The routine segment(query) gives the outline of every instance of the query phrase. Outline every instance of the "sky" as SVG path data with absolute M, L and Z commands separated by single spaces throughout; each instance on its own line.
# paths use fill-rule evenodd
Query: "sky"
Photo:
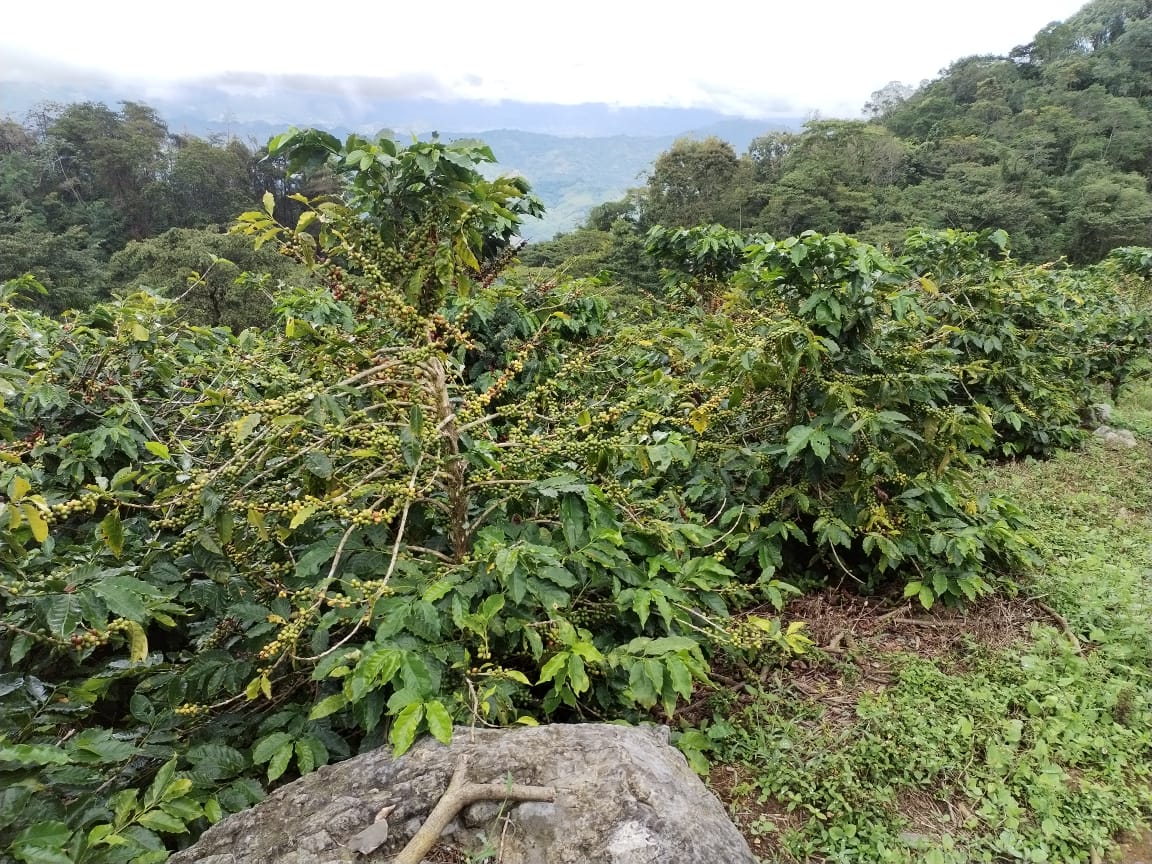
M 892 80 L 914 85 L 936 75 L 951 61 L 975 54 L 1005 54 L 1052 21 L 1065 19 L 1083 5 L 1082 0 L 967 0 L 962 4 L 912 0 L 705 0 L 692 3 L 644 0 L 537 0 L 328 3 L 255 3 L 244 0 L 147 0 L 53 0 L 49 16 L 41 3 L 6 2 L 0 27 L 0 78 L 53 76 L 70 66 L 72 75 L 103 75 L 119 81 L 144 82 L 158 94 L 178 80 L 204 79 L 243 88 L 260 79 L 250 74 L 295 75 L 315 86 L 317 77 L 337 88 L 352 80 L 375 79 L 387 91 L 410 98 L 504 100 L 568 104 L 600 102 L 624 106 L 698 107 L 747 116 L 857 116 L 870 94 Z

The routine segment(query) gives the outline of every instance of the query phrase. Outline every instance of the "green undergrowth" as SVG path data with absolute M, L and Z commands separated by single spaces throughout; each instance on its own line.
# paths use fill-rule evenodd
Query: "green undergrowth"
M 1033 523 L 1044 561 L 1021 588 L 1016 603 L 1034 596 L 1064 618 L 1080 642 L 1080 651 L 1055 623 L 1036 623 L 1009 649 L 992 649 L 971 638 L 961 650 L 933 658 L 879 652 L 864 646 L 837 670 L 848 692 L 859 692 L 851 719 L 841 720 L 824 703 L 790 690 L 763 692 L 736 713 L 727 704 L 701 729 L 713 745 L 712 758 L 739 781 L 727 795 L 738 821 L 765 861 L 1069 862 L 1115 860 L 1116 837 L 1146 820 L 1152 806 L 1152 630 L 1152 452 L 1146 437 L 1152 426 L 1152 389 L 1129 394 L 1109 422 L 1144 434 L 1140 447 L 1112 450 L 1095 441 L 1047 461 L 1019 463 L 990 471 L 987 484 L 1017 500 Z M 886 687 L 856 686 L 852 680 L 879 665 L 892 673 Z

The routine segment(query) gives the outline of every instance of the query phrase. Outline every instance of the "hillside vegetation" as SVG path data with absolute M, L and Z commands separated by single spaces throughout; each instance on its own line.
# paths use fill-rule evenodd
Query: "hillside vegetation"
M 912 599 L 924 609 L 975 602 L 1015 583 L 1035 560 L 1034 538 L 1013 502 L 980 486 L 973 471 L 983 455 L 1047 454 L 1081 439 L 1080 416 L 1099 391 L 1146 373 L 1150 251 L 1122 248 L 1091 269 L 1025 265 L 1008 258 L 1003 233 L 919 232 L 899 259 L 842 234 L 712 241 L 712 229 L 667 233 L 655 251 L 678 288 L 646 314 L 618 315 L 595 284 L 522 285 L 499 276 L 512 257 L 518 222 L 540 208 L 522 178 L 482 178 L 493 154 L 482 146 L 336 139 L 313 130 L 282 135 L 269 148 L 299 171 L 324 165 L 340 196 L 297 200 L 302 215 L 284 223 L 272 194 L 235 229 L 292 261 L 310 277 L 273 293 L 274 326 L 237 333 L 184 320 L 180 304 L 145 291 L 55 319 L 16 305 L 31 278 L 4 286 L 3 324 L 2 613 L 0 620 L 0 842 L 7 858 L 27 862 L 155 862 L 212 822 L 257 800 L 267 787 L 384 741 L 401 753 L 423 732 L 447 739 L 454 723 L 533 723 L 546 720 L 671 718 L 718 665 L 776 663 L 811 650 L 804 622 L 788 616 L 787 598 L 828 584 Z
M 648 188 L 597 208 L 584 229 L 524 251 L 519 233 L 544 208 L 525 178 L 503 174 L 482 142 L 397 141 L 290 129 L 257 155 L 228 142 L 172 142 L 146 107 L 71 106 L 50 112 L 37 133 L 5 125 L 0 190 L 11 225 L 0 252 L 21 263 L 0 291 L 0 864 L 145 864 L 162 861 L 212 824 L 317 767 L 384 744 L 402 754 L 423 734 L 447 741 L 454 727 L 590 720 L 668 723 L 687 758 L 722 793 L 752 843 L 784 861 L 1095 862 L 1152 808 L 1152 653 L 1146 636 L 1149 497 L 1131 484 L 1148 472 L 1147 440 L 1118 455 L 1086 443 L 1104 400 L 1122 406 L 1112 420 L 1146 440 L 1152 357 L 1152 253 L 1128 216 L 1147 205 L 1147 140 L 1088 128 L 1064 115 L 1052 134 L 1080 128 L 1062 162 L 1046 162 L 1011 194 L 1064 201 L 1043 227 L 953 224 L 927 210 L 880 218 L 882 200 L 972 202 L 950 186 L 959 141 L 985 148 L 1001 201 L 1027 114 L 1055 104 L 1147 106 L 1139 81 L 1148 4 L 1100 0 L 1008 59 L 967 60 L 913 95 L 877 96 L 875 121 L 815 123 L 797 137 L 764 139 L 743 159 L 718 140 L 679 143 L 659 159 Z M 975 134 L 978 99 L 960 101 L 965 71 L 1004 85 L 1008 112 Z M 862 175 L 882 162 L 844 142 L 885 143 L 898 182 L 818 185 L 854 158 Z M 771 224 L 775 214 L 823 200 L 836 218 Z M 1075 197 L 1119 183 L 1130 192 L 1074 206 Z M 939 115 L 919 143 L 898 130 Z M 939 157 L 944 173 L 907 173 Z M 95 127 L 106 147 L 84 151 Z
M 876 92 L 866 107 L 867 120 L 813 120 L 800 133 L 774 132 L 756 139 L 742 156 L 721 139 L 681 140 L 658 158 L 646 184 L 621 200 L 595 210 L 583 229 L 528 250 L 524 262 L 536 266 L 564 266 L 573 275 L 594 275 L 601 271 L 639 286 L 651 283 L 637 253 L 636 239 L 654 225 L 685 228 L 713 222 L 732 229 L 790 236 L 807 230 L 848 232 L 875 244 L 900 248 L 907 226 L 969 230 L 1004 229 L 1010 234 L 1017 257 L 1040 262 L 1063 257 L 1078 263 L 1095 262 L 1116 246 L 1149 244 L 1152 229 L 1152 5 L 1145 0 L 1095 0 L 1066 22 L 1052 24 L 1005 56 L 970 57 L 953 63 L 936 79 L 913 88 L 894 83 Z

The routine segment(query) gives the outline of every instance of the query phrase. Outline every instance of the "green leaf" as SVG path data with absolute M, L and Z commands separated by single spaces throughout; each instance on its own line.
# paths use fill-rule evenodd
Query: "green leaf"
M 134 663 L 144 661 L 148 655 L 148 643 L 146 633 L 142 626 L 134 620 L 128 620 L 125 625 L 125 629 L 128 635 L 130 661 Z
M 573 693 L 578 695 L 588 690 L 590 686 L 590 681 L 585 669 L 584 659 L 576 653 L 571 653 L 567 665 L 567 677 L 569 685 Z
M 667 669 L 673 690 L 685 700 L 690 699 L 692 694 L 692 677 L 690 671 L 683 661 L 676 657 L 670 657 L 666 663 Z
M 633 612 L 637 615 L 641 628 L 645 627 L 648 619 L 652 598 L 652 591 L 645 589 L 636 589 L 633 597 L 632 608 Z
M 79 622 L 79 601 L 75 595 L 67 594 L 61 594 L 49 598 L 44 614 L 47 627 L 50 632 L 59 637 L 69 636 Z
M 153 441 L 145 442 L 145 447 L 149 452 L 158 457 L 164 459 L 170 459 L 170 452 L 168 447 L 162 443 Z
M 204 805 L 204 814 L 210 824 L 215 824 L 221 820 L 224 816 L 223 810 L 217 798 L 213 796 L 206 801 Z
M 175 777 L 177 760 L 175 756 L 160 768 L 149 787 L 143 799 L 143 809 L 150 809 L 156 806 L 162 799 L 165 791 Z
M 186 757 L 193 767 L 196 773 L 209 777 L 214 780 L 234 777 L 244 771 L 248 763 L 244 755 L 238 750 L 228 745 L 216 743 L 206 743 L 189 748 Z
M 600 651 L 591 642 L 579 641 L 571 645 L 571 652 L 590 662 L 603 662 L 604 658 Z
M 348 701 L 342 692 L 328 696 L 314 705 L 308 716 L 308 720 L 317 720 L 331 715 L 341 710 L 346 706 Z
M 33 638 L 25 634 L 18 634 L 12 641 L 9 657 L 12 665 L 19 664 L 22 659 L 28 654 L 35 642 Z
M 793 427 L 787 431 L 785 452 L 787 457 L 791 458 L 795 456 L 808 445 L 809 440 L 815 430 L 810 427 L 801 425 Z
M 125 536 L 118 509 L 109 512 L 101 522 L 100 527 L 101 536 L 109 549 L 117 559 L 121 556 L 123 551 Z
M 814 430 L 808 440 L 808 446 L 821 461 L 825 461 L 830 453 L 830 442 L 828 434 L 822 430 Z
M 48 745 L 14 744 L 0 744 L 0 762 L 14 762 L 24 765 L 60 765 L 67 764 L 72 761 L 69 755 L 63 750 L 57 747 Z
M 410 703 L 402 709 L 393 721 L 389 735 L 389 739 L 393 746 L 394 756 L 400 756 L 410 748 L 414 742 L 422 720 L 424 716 L 425 708 L 422 703 Z
M 274 781 L 283 775 L 289 765 L 294 752 L 294 742 L 288 742 L 276 751 L 269 761 L 267 772 L 267 778 L 270 782 Z
M 33 534 L 34 539 L 41 544 L 47 539 L 49 532 L 47 523 L 36 504 L 30 501 L 21 502 L 21 508 L 25 517 L 28 522 Z
M 190 779 L 181 777 L 173 779 L 164 789 L 161 800 L 165 802 L 171 802 L 183 798 L 191 789 L 193 784 Z
M 171 798 L 162 805 L 164 812 L 176 817 L 187 824 L 203 817 L 203 807 L 193 798 L 181 796 L 177 798 Z M 192 781 L 184 781 L 189 783 Z
M 275 198 L 271 191 L 266 191 L 262 197 L 263 208 L 268 215 L 274 217 L 275 205 Z
M 931 610 L 935 600 L 935 595 L 932 589 L 927 586 L 923 586 L 918 593 L 918 598 L 923 607 L 927 610 Z
M 542 667 L 538 683 L 542 684 L 553 679 L 561 670 L 565 669 L 568 662 L 569 652 L 565 651 L 561 651 L 555 655 Z
M 349 681 L 349 688 L 345 695 L 353 702 L 358 701 L 370 690 L 381 685 L 389 683 L 400 669 L 404 659 L 404 653 L 394 648 L 379 648 L 366 656 L 362 657 Z
M 658 701 L 659 691 L 655 688 L 642 663 L 638 661 L 633 661 L 629 668 L 629 691 L 637 703 L 646 708 L 650 708 Z
M 57 849 L 27 844 L 14 843 L 12 847 L 13 855 L 26 864 L 74 864 L 74 859 L 69 855 Z
M 138 816 L 137 821 L 146 828 L 166 833 L 187 833 L 187 828 L 181 820 L 159 809 L 148 811 Z
M 333 464 L 331 458 L 325 453 L 318 451 L 311 451 L 304 457 L 304 468 L 318 478 L 327 479 L 331 477 L 333 472 Z
M 235 423 L 234 441 L 239 443 L 252 434 L 262 421 L 262 415 L 259 413 L 250 413 Z
M 440 701 L 425 702 L 425 713 L 429 732 L 441 743 L 446 745 L 451 742 L 453 728 L 451 715 Z
M 261 739 L 253 749 L 252 758 L 254 764 L 261 764 L 268 761 L 282 748 L 292 742 L 292 737 L 283 731 L 277 731 Z
M 20 476 L 15 476 L 10 483 L 9 492 L 9 498 L 11 502 L 19 502 L 30 491 L 31 485 L 28 480 Z
M 305 505 L 297 512 L 290 521 L 290 528 L 295 529 L 306 522 L 316 511 L 317 508 L 313 505 Z
M 585 534 L 585 508 L 583 502 L 575 495 L 569 494 L 564 496 L 560 508 L 561 523 L 566 543 L 571 551 L 577 551 L 583 542 Z
M 104 600 L 110 612 L 119 617 L 138 622 L 143 622 L 147 616 L 147 609 L 142 601 L 140 593 L 128 585 L 123 577 L 108 577 L 92 585 L 92 591 Z
M 92 763 L 111 763 L 122 762 L 136 754 L 136 747 L 131 741 L 117 738 L 111 730 L 90 727 L 72 739 L 73 760 L 77 762 Z
M 43 847 L 59 847 L 67 843 L 71 835 L 71 831 L 66 823 L 58 821 L 41 821 L 33 824 L 21 831 L 14 840 L 15 844 Z
M 141 323 L 134 323 L 132 329 L 133 340 L 140 342 L 147 342 L 150 337 L 149 331 Z
M 298 773 L 303 776 L 312 772 L 316 768 L 315 754 L 312 748 L 306 740 L 296 740 L 294 748 Z

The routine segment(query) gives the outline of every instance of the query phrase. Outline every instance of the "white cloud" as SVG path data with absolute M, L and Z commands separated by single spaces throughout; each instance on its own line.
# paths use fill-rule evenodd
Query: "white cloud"
M 460 98 L 707 107 L 738 113 L 856 115 L 872 91 L 895 79 L 914 84 L 964 55 L 1007 52 L 1053 20 L 1066 18 L 1082 5 L 1080 0 L 970 0 L 962 5 L 905 0 L 716 1 L 681 3 L 619 0 L 519 0 L 483 5 L 473 2 L 330 4 L 287 2 L 256 5 L 237 0 L 200 0 L 181 4 L 117 0 L 55 0 L 49 18 L 40 4 L 7 3 L 0 39 L 0 63 L 11 70 L 22 55 L 99 71 L 115 77 L 155 83 L 236 72 L 383 78 L 436 83 L 432 89 Z

